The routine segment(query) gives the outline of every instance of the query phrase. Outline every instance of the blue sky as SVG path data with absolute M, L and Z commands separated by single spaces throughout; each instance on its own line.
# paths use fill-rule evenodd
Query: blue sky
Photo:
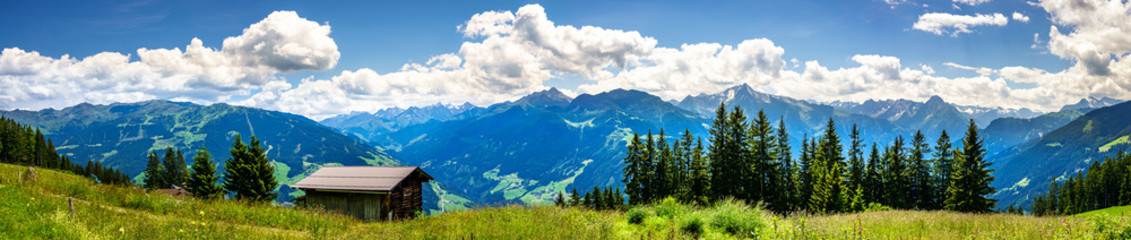
M 204 46 L 221 52 L 223 39 L 241 35 L 245 29 L 277 11 L 294 11 L 300 18 L 331 28 L 330 37 L 341 56 L 331 65 L 293 70 L 263 72 L 267 77 L 243 86 L 225 85 L 224 90 L 207 93 L 170 89 L 129 91 L 87 95 L 129 95 L 133 97 L 90 97 L 81 100 L 110 102 L 137 99 L 179 99 L 204 103 L 224 101 L 288 111 L 315 117 L 333 113 L 297 110 L 319 106 L 285 108 L 277 102 L 247 102 L 266 89 L 264 82 L 283 81 L 291 85 L 281 91 L 300 89 L 304 78 L 309 82 L 326 80 L 367 69 L 383 76 L 400 71 L 407 62 L 425 65 L 433 57 L 451 53 L 470 63 L 461 51 L 465 43 L 482 43 L 492 36 L 470 36 L 461 29 L 476 14 L 492 11 L 511 12 L 536 3 L 554 26 L 593 27 L 634 33 L 655 40 L 654 48 L 679 50 L 684 44 L 711 43 L 735 47 L 749 39 L 765 39 L 785 52 L 776 58 L 787 63 L 779 68 L 787 74 L 766 73 L 767 77 L 752 77 L 732 83 L 755 83 L 761 90 L 798 98 L 822 100 L 859 100 L 867 98 L 910 98 L 918 101 L 935 94 L 964 103 L 962 94 L 937 92 L 957 88 L 936 87 L 905 96 L 866 89 L 883 85 L 858 84 L 838 90 L 822 90 L 813 96 L 804 91 L 792 91 L 782 78 L 806 75 L 806 61 L 814 61 L 827 70 L 866 68 L 859 56 L 885 56 L 899 59 L 896 69 L 921 70 L 937 80 L 985 78 L 977 81 L 1004 83 L 1008 91 L 1034 88 L 1046 80 L 1005 76 L 1002 68 L 1018 66 L 1044 74 L 1069 74 L 1080 58 L 1068 50 L 1049 51 L 1050 26 L 1056 26 L 1067 36 L 1088 28 L 1064 16 L 1081 13 L 1060 9 L 1050 4 L 994 0 L 971 5 L 958 1 L 886 1 L 556 1 L 540 2 L 462 1 L 327 2 L 295 1 L 246 2 L 242 1 L 138 1 L 134 2 L 56 1 L 1 2 L 0 9 L 0 48 L 16 48 L 55 60 L 66 54 L 79 60 L 106 51 L 130 56 L 130 62 L 140 62 L 138 48 L 184 50 L 193 38 L 199 38 Z M 551 67 L 536 82 L 486 96 L 452 94 L 438 101 L 454 103 L 464 100 L 479 104 L 495 102 L 547 87 L 562 87 L 575 94 L 635 84 L 601 85 L 602 78 L 637 81 L 616 66 L 601 65 L 585 72 L 607 70 L 611 75 L 596 77 Z M 977 99 L 1022 98 L 999 106 L 1053 109 L 1055 105 L 1085 96 L 1127 97 L 1127 79 L 1117 71 L 1093 82 L 1115 82 L 1116 90 L 1102 91 L 1097 87 L 1077 87 L 1060 99 L 1026 104 L 1051 93 L 1003 93 Z M 942 13 L 949 16 L 1004 15 L 1005 25 L 970 25 L 967 33 L 954 33 L 954 28 L 944 28 L 941 34 L 913 28 L 927 13 Z M 62 107 L 76 100 L 36 99 L 36 94 L 0 93 L 0 108 L 23 108 Z M 683 95 L 715 91 L 727 84 L 686 92 L 672 90 L 678 86 L 640 83 L 641 89 L 675 100 Z M 356 96 L 337 103 L 389 106 L 427 104 L 420 101 L 386 101 L 372 91 L 366 96 Z M 1119 67 L 1126 48 L 1101 48 L 1096 51 L 1113 57 L 1114 67 Z M 6 81 L 36 82 L 43 79 L 9 73 Z M 628 57 L 645 59 L 635 66 L 649 66 L 648 50 Z M 995 74 L 984 74 L 957 66 L 993 70 Z M 895 80 L 918 82 L 907 73 Z M 486 75 L 480 85 L 491 84 L 492 77 Z M 371 111 L 376 107 L 343 109 Z M 1027 18 L 1023 22 L 1012 15 L 1016 13 Z M 1063 76 L 1045 76 L 1066 81 Z M 578 85 L 596 85 L 582 89 Z

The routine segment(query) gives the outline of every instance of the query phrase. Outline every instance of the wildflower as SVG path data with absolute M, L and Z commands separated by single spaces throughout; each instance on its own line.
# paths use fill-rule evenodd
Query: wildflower
M 199 214 L 202 216 L 206 215 L 204 214 L 206 213 L 202 210 L 198 212 L 200 213 Z
M 119 227 L 118 231 L 121 233 L 124 233 L 124 227 Z

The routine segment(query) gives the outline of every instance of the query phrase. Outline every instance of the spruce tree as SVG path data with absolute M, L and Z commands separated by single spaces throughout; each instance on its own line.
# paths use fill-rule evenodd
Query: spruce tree
M 163 185 L 164 181 L 164 172 L 163 166 L 155 152 L 152 152 L 147 155 L 148 160 L 147 163 L 147 167 L 145 171 L 146 178 L 144 180 L 144 187 L 149 190 L 165 188 Z
M 909 160 L 908 175 L 910 176 L 909 197 L 913 202 L 911 204 L 913 208 L 920 209 L 932 209 L 931 202 L 933 198 L 931 171 L 928 161 L 925 157 L 930 151 L 930 147 L 921 131 L 916 131 L 912 139 Z
M 670 178 L 672 175 L 670 171 L 672 169 L 673 157 L 671 149 L 666 140 L 665 130 L 661 128 L 657 139 L 655 145 L 658 150 L 657 154 L 653 158 L 655 168 L 653 176 L 653 181 L 652 188 L 655 190 L 653 200 L 662 199 L 671 195 L 672 183 Z
M 555 206 L 557 206 L 561 207 L 566 205 L 563 195 L 565 194 L 563 192 L 559 191 L 557 194 L 555 201 Z
M 847 203 L 850 199 L 846 198 L 847 190 L 844 185 L 844 181 L 843 156 L 841 156 L 842 146 L 837 135 L 834 121 L 831 117 L 828 121 L 824 134 L 820 139 L 814 160 L 814 171 L 815 180 L 813 188 L 813 193 L 810 199 L 810 211 L 818 213 L 834 213 L 844 211 L 847 207 Z
M 659 182 L 656 177 L 656 163 L 659 157 L 658 151 L 655 143 L 655 139 L 650 130 L 649 130 L 646 136 L 645 144 L 641 153 L 643 165 L 642 168 L 641 195 L 642 203 L 649 203 L 656 199 L 658 187 L 657 186 Z
M 570 199 L 568 202 L 570 206 L 576 206 L 580 205 L 584 202 L 583 201 L 576 188 L 577 187 L 573 187 L 571 191 Z
M 860 133 L 856 124 L 853 124 L 849 134 L 850 144 L 848 155 L 848 169 L 847 186 L 851 193 L 853 201 L 857 198 L 864 198 L 861 196 L 857 196 L 858 192 L 862 193 L 865 183 L 864 183 L 866 176 L 862 150 L 861 148 L 862 141 L 860 138 Z
M 165 183 L 164 183 L 166 187 L 184 187 L 188 175 L 185 162 L 184 161 L 183 156 L 179 150 L 174 150 L 171 146 L 166 149 L 165 157 L 163 161 L 163 176 Z
M 800 160 L 797 185 L 800 187 L 798 197 L 795 202 L 798 210 L 804 209 L 808 209 L 808 203 L 811 197 L 814 183 L 813 164 L 813 151 L 814 145 L 812 140 L 808 138 L 807 134 L 803 134 L 802 146 Z
M 977 127 L 973 119 L 970 119 L 966 135 L 963 139 L 963 144 L 956 155 L 956 168 L 952 178 L 951 186 L 948 190 L 950 196 L 945 202 L 945 209 L 962 212 L 990 212 L 997 200 L 985 197 L 997 191 L 989 186 L 995 178 L 989 174 L 994 170 L 988 168 L 990 163 L 984 160 L 985 151 L 982 147 L 983 140 L 979 137 Z
M 730 126 L 727 120 L 728 113 L 724 102 L 720 104 L 716 111 L 716 116 L 709 130 L 709 134 L 710 150 L 708 151 L 709 169 L 710 194 L 711 200 L 715 200 L 724 198 L 723 194 L 728 193 L 723 189 L 729 187 L 726 177 L 731 177 L 730 170 L 728 152 L 731 152 L 727 143 L 730 138 Z
M 748 137 L 747 144 L 751 163 L 747 166 L 752 174 L 749 177 L 747 194 L 747 198 L 752 201 L 762 201 L 768 204 L 771 210 L 780 211 L 784 210 L 779 188 L 780 186 L 778 175 L 777 154 L 774 150 L 777 141 L 771 124 L 764 112 L 760 110 L 749 126 L 747 133 Z
M 743 110 L 738 105 L 734 106 L 728 119 L 730 134 L 731 138 L 727 140 L 728 148 L 728 159 L 729 177 L 724 176 L 725 184 L 720 188 L 725 193 L 719 196 L 732 196 L 736 198 L 751 201 L 754 199 L 749 199 L 748 185 L 752 180 L 754 174 L 751 168 L 752 162 L 751 152 L 747 145 L 750 136 L 747 132 L 747 118 Z
M 708 160 L 703 153 L 703 149 L 702 138 L 697 138 L 695 147 L 693 148 L 691 156 L 692 162 L 690 168 L 691 173 L 690 180 L 690 194 L 695 202 L 701 204 L 706 204 L 709 200 L 709 187 L 710 181 L 708 169 L 709 165 Z
M 240 136 L 237 134 L 230 150 L 232 156 L 225 165 L 226 175 L 226 181 L 224 187 L 226 191 L 234 192 L 237 199 L 243 199 L 260 202 L 273 200 L 278 195 L 275 191 L 277 183 L 273 175 L 274 171 L 274 167 L 266 156 L 265 151 L 258 138 L 254 136 L 251 137 L 250 145 L 245 145 L 241 140 Z
M 627 146 L 627 152 L 624 161 L 626 165 L 622 170 L 624 177 L 622 181 L 626 186 L 625 191 L 628 196 L 629 203 L 634 205 L 643 203 L 643 181 L 646 176 L 644 166 L 645 165 L 641 150 L 642 144 L 638 133 L 634 133 L 631 141 Z
M 589 193 L 587 193 L 587 197 L 592 196 L 593 197 L 589 200 L 591 201 L 589 205 L 590 208 L 594 210 L 603 210 L 604 203 L 605 201 L 602 192 L 599 187 L 595 186 L 594 185 L 593 191 Z
M 198 149 L 196 156 L 193 158 L 194 162 L 191 166 L 192 170 L 186 183 L 186 189 L 195 197 L 202 199 L 214 199 L 222 196 L 223 189 L 218 182 L 220 176 L 216 175 L 216 167 L 211 159 L 211 155 L 206 148 Z
M 881 159 L 879 150 L 877 144 L 873 141 L 866 168 L 863 193 L 864 195 L 864 201 L 867 203 L 878 203 L 885 194 L 882 177 L 883 177 L 881 170 Z
M 944 205 L 944 201 L 949 197 L 947 189 L 950 187 L 950 180 L 954 171 L 954 156 L 949 136 L 945 129 L 940 135 L 934 147 L 933 174 L 933 185 L 932 192 L 935 193 L 932 200 L 931 209 L 942 209 Z
M 886 166 L 884 170 L 883 177 L 884 181 L 882 185 L 886 188 L 883 204 L 898 209 L 910 209 L 908 198 L 908 187 L 910 184 L 906 170 L 907 166 L 905 158 L 904 147 L 904 141 L 902 136 L 897 136 L 890 147 L 888 147 L 884 155 Z
M 593 192 L 587 191 L 581 201 L 581 206 L 585 208 L 592 209 L 593 209 L 594 197 L 592 193 Z
M 781 196 L 784 203 L 782 207 L 783 211 L 792 211 L 796 209 L 796 203 L 798 198 L 798 194 L 799 189 L 797 185 L 797 166 L 793 163 L 791 150 L 789 136 L 784 123 L 784 118 L 780 116 L 777 131 L 777 138 L 778 142 L 774 151 L 778 154 L 776 161 L 779 167 L 779 182 L 781 182 Z

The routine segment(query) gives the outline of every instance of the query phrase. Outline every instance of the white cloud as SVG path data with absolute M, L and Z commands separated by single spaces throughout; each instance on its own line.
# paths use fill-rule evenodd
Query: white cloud
M 1028 22 L 1030 18 L 1018 12 L 1013 12 L 1012 15 L 1012 19 L 1016 21 L 1027 23 Z
M 1070 68 L 1056 73 L 1022 66 L 995 68 L 968 66 L 947 62 L 944 66 L 978 72 L 977 77 L 951 78 L 936 76 L 933 66 L 923 65 L 904 67 L 898 57 L 862 54 L 849 57 L 853 66 L 831 69 L 817 62 L 783 58 L 786 50 L 769 39 L 751 39 L 732 45 L 713 43 L 682 44 L 677 48 L 657 47 L 657 40 L 632 31 L 554 24 L 540 5 L 527 5 L 515 11 L 494 11 L 477 14 L 457 28 L 467 39 L 456 52 L 436 55 L 423 63 L 406 63 L 397 71 L 382 73 L 366 68 L 342 71 L 329 79 L 306 78 L 295 84 L 275 76 L 279 73 L 298 70 L 322 70 L 332 68 L 339 56 L 327 26 L 299 19 L 296 13 L 273 15 L 245 30 L 243 35 L 227 39 L 220 50 L 206 47 L 196 38 L 184 49 L 138 49 L 138 61 L 129 61 L 129 56 L 117 53 L 103 53 L 81 59 L 65 56 L 53 58 L 14 48 L 4 50 L 0 57 L 0 83 L 7 88 L 0 88 L 0 108 L 36 108 L 65 106 L 85 101 L 99 103 L 153 99 L 194 99 L 199 102 L 222 101 L 256 92 L 244 100 L 232 103 L 295 113 L 318 119 L 353 111 L 374 111 L 387 107 L 471 102 L 480 106 L 515 99 L 529 93 L 546 89 L 545 80 L 577 75 L 589 80 L 567 94 L 596 93 L 618 88 L 639 89 L 670 100 L 701 93 L 712 93 L 745 82 L 762 91 L 803 99 L 860 101 L 868 99 L 925 99 L 935 94 L 961 105 L 1021 107 L 1050 111 L 1085 96 L 1100 95 L 1126 99 L 1131 97 L 1131 62 L 1121 61 L 1131 50 L 1126 12 L 1107 10 L 1128 5 L 1092 2 L 1083 7 L 1055 1 L 1041 2 L 1057 25 L 1051 28 L 1048 44 L 1051 54 L 1078 62 Z M 1008 19 L 1002 14 L 968 16 L 931 13 L 922 15 L 914 28 L 940 35 L 970 33 L 973 26 L 1005 25 Z M 1011 88 L 1009 82 L 1022 83 L 1036 87 Z M 1058 26 L 1072 32 L 1061 33 Z M 304 30 L 288 31 L 289 26 Z M 1042 43 L 1036 34 L 1034 44 Z M 1098 20 L 1082 16 L 1097 16 Z
M 962 33 L 973 33 L 969 28 L 983 25 L 1004 26 L 1008 23 L 1008 18 L 1000 13 L 993 13 L 992 15 L 976 14 L 972 16 L 968 15 L 956 15 L 945 13 L 939 13 L 927 13 L 920 16 L 917 22 L 913 24 L 913 29 L 924 31 L 937 35 L 949 34 L 952 36 L 956 36 Z
M 224 101 L 237 94 L 246 94 L 275 80 L 277 73 L 305 70 L 322 70 L 334 67 L 339 57 L 336 45 L 329 36 L 329 26 L 309 21 L 292 12 L 281 11 L 272 13 L 268 17 L 244 30 L 242 35 L 225 39 L 222 50 L 205 47 L 199 39 L 192 39 L 184 49 L 137 49 L 138 61 L 130 61 L 128 55 L 112 52 L 104 52 L 80 59 L 65 55 L 59 58 L 43 56 L 36 52 L 13 48 L 4 49 L 0 56 L 0 85 L 9 86 L 0 90 L 0 109 L 20 108 L 35 109 L 67 106 L 83 102 L 104 103 L 158 99 L 173 99 L 206 102 Z
M 953 0 L 953 2 L 958 3 L 966 4 L 972 6 L 974 6 L 983 3 L 989 2 L 991 0 Z
M 541 6 L 536 4 L 522 7 L 514 13 L 493 11 L 476 14 L 458 28 L 465 36 L 479 41 L 464 42 L 458 52 L 435 56 L 424 64 L 406 63 L 399 71 L 381 74 L 369 69 L 346 71 L 328 80 L 315 80 L 305 81 L 292 89 L 263 96 L 254 96 L 241 104 L 294 112 L 318 119 L 349 111 L 372 111 L 391 106 L 425 105 L 439 102 L 460 104 L 467 100 L 474 104 L 483 105 L 509 100 L 546 88 L 544 81 L 565 74 L 578 75 L 592 80 L 613 78 L 615 69 L 623 69 L 645 56 L 649 56 L 657 43 L 655 39 L 641 36 L 638 32 L 605 29 L 591 26 L 576 27 L 556 24 L 549 20 Z M 312 105 L 345 104 L 330 108 L 308 107 L 304 102 L 293 99 L 311 99 L 329 93 L 338 95 Z
M 1048 0 L 1039 4 L 1050 14 L 1054 23 L 1061 26 L 1071 28 L 1072 32 L 1064 34 L 1055 26 L 1050 27 L 1048 46 L 1051 53 L 1062 58 L 1076 60 L 1078 64 L 1083 64 L 1089 74 L 1103 76 L 1111 74 L 1110 64 L 1114 61 L 1113 56 L 1123 56 L 1131 51 L 1131 14 L 1131 3 L 1120 1 L 1080 1 Z
M 962 65 L 956 63 L 950 62 L 946 62 L 942 65 L 948 66 L 954 68 L 974 71 L 975 72 L 979 74 L 980 76 L 987 77 L 997 72 L 996 71 L 996 70 L 990 68 L 980 67 L 973 67 Z

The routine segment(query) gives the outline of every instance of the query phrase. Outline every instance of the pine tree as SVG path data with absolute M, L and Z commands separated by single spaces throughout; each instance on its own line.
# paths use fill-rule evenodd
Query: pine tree
M 924 156 L 929 153 L 930 147 L 921 131 L 917 130 L 912 139 L 909 160 L 908 174 L 910 182 L 908 198 L 913 202 L 908 203 L 912 208 L 919 209 L 932 209 L 931 202 L 934 197 L 932 195 L 932 180 L 930 175 L 931 171 L 928 161 Z
M 568 202 L 570 206 L 577 206 L 583 203 L 583 201 L 576 188 L 577 187 L 573 187 L 571 191 L 570 199 L 569 202 Z
M 802 146 L 800 159 L 800 163 L 798 175 L 799 180 L 797 184 L 800 187 L 799 192 L 800 193 L 795 203 L 798 204 L 797 210 L 805 209 L 810 210 L 809 208 L 808 202 L 812 195 L 814 183 L 813 164 L 813 151 L 814 145 L 812 140 L 808 138 L 807 134 L 803 134 Z
M 885 195 L 885 189 L 882 184 L 883 184 L 881 169 L 881 158 L 877 144 L 873 141 L 865 172 L 864 189 L 863 188 L 864 200 L 867 203 L 875 203 L 879 202 L 881 197 Z
M 226 181 L 224 187 L 226 191 L 234 192 L 237 199 L 243 199 L 262 202 L 272 200 L 276 198 L 277 194 L 274 189 L 277 187 L 277 183 L 273 175 L 274 171 L 274 167 L 266 156 L 265 151 L 258 138 L 251 136 L 250 146 L 242 143 L 240 135 L 236 135 L 236 139 L 233 144 L 230 150 L 232 156 L 225 165 L 226 175 Z
M 634 133 L 631 141 L 627 146 L 627 152 L 624 161 L 626 165 L 622 170 L 624 177 L 622 181 L 626 186 L 625 190 L 629 197 L 628 198 L 629 202 L 634 205 L 643 203 L 643 181 L 646 176 L 645 171 L 645 165 L 641 150 L 642 144 L 638 133 Z
M 653 159 L 654 161 L 655 171 L 653 175 L 653 182 L 652 187 L 655 192 L 652 200 L 662 199 L 671 195 L 671 186 L 672 182 L 670 178 L 672 175 L 670 171 L 672 167 L 673 157 L 671 149 L 666 140 L 665 130 L 661 128 L 657 139 L 655 145 L 658 150 L 657 154 Z
M 589 191 L 587 191 L 581 201 L 581 205 L 582 207 L 592 209 L 593 203 L 594 203 L 593 194 Z
M 223 190 L 218 181 L 220 176 L 216 175 L 216 167 L 211 159 L 211 154 L 204 148 L 197 151 L 197 155 L 193 158 L 194 162 L 191 166 L 192 170 L 185 185 L 187 190 L 195 197 L 202 199 L 213 199 L 222 196 Z
M 557 194 L 555 202 L 555 206 L 557 206 L 561 207 L 566 206 L 566 204 L 564 198 L 564 193 L 560 191 Z
M 934 179 L 932 191 L 934 194 L 934 198 L 931 204 L 931 209 L 942 209 L 944 206 L 944 201 L 950 196 L 946 193 L 950 185 L 950 180 L 954 171 L 954 157 L 949 136 L 945 129 L 940 135 L 934 147 L 933 178 Z
M 847 207 L 846 203 L 851 199 L 846 199 L 847 190 L 844 186 L 844 181 L 843 156 L 841 156 L 842 146 L 837 135 L 834 120 L 830 118 L 826 127 L 824 134 L 820 139 L 814 160 L 814 175 L 816 179 L 813 186 L 813 194 L 810 199 L 810 211 L 818 213 L 830 213 L 843 212 Z
M 643 175 L 641 183 L 642 187 L 641 195 L 642 203 L 649 203 L 656 199 L 658 190 L 657 186 L 659 181 L 656 177 L 656 163 L 659 157 L 658 151 L 655 143 L 655 139 L 650 130 L 649 130 L 646 136 L 645 144 L 641 153 L 643 165 L 642 168 L 642 175 Z
M 907 188 L 910 184 L 906 170 L 907 166 L 904 151 L 904 141 L 902 136 L 897 136 L 891 145 L 886 150 L 884 156 L 886 164 L 883 175 L 884 183 L 881 185 L 886 187 L 884 199 L 884 205 L 900 209 L 906 209 L 910 208 L 907 198 L 908 194 Z
M 616 197 L 615 197 L 611 187 L 605 187 L 603 190 L 604 198 L 603 196 L 604 201 L 603 202 L 604 206 L 603 206 L 605 210 L 610 210 L 614 209 L 617 204 L 616 201 Z
M 791 149 L 789 142 L 789 136 L 784 123 L 784 118 L 780 117 L 777 129 L 777 143 L 774 150 L 777 154 L 776 162 L 779 167 L 779 182 L 781 182 L 781 195 L 783 203 L 782 210 L 788 212 L 796 209 L 796 202 L 798 198 L 798 194 L 799 189 L 797 185 L 797 166 L 793 164 Z
M 847 188 L 851 191 L 850 197 L 854 203 L 856 198 L 860 198 L 862 202 L 864 197 L 856 195 L 862 193 L 866 176 L 862 150 L 861 149 L 862 140 L 860 138 L 860 133 L 856 124 L 853 124 L 849 134 L 850 144 L 848 156 L 848 167 Z
M 725 178 L 732 177 L 729 171 L 731 171 L 728 153 L 731 152 L 727 143 L 730 138 L 731 128 L 727 119 L 728 113 L 724 102 L 720 104 L 716 111 L 716 116 L 709 130 L 710 151 L 708 151 L 709 167 L 710 197 L 715 200 L 724 198 L 724 194 L 728 194 L 729 184 Z
M 145 173 L 146 177 L 144 181 L 145 188 L 151 190 L 165 188 L 163 185 L 165 181 L 163 178 L 165 172 L 161 163 L 156 153 L 152 152 L 147 155 L 148 159 L 147 163 L 147 167 L 144 173 Z
M 977 126 L 972 118 L 969 122 L 967 133 L 963 140 L 963 145 L 956 154 L 956 168 L 952 178 L 951 186 L 948 190 L 950 196 L 945 202 L 945 209 L 962 212 L 989 212 L 998 200 L 986 198 L 986 195 L 995 193 L 996 189 L 989 186 L 994 179 L 990 174 L 993 170 L 988 168 L 989 162 L 984 161 L 985 151 L 982 147 L 982 140 L 978 135 Z
M 776 137 L 770 122 L 764 112 L 760 110 L 747 131 L 748 139 L 746 146 L 750 149 L 751 163 L 748 167 L 752 174 L 748 177 L 752 180 L 749 183 L 746 197 L 752 201 L 762 201 L 768 204 L 771 210 L 779 211 L 784 211 L 778 175 L 777 154 L 774 150 L 777 143 Z
M 591 195 L 592 196 L 591 201 L 589 205 L 590 208 L 594 210 L 603 210 L 604 203 L 605 201 L 602 192 L 599 187 L 595 186 L 594 185 L 593 191 L 589 193 L 587 193 L 587 197 Z
M 691 178 L 693 174 L 692 164 L 695 159 L 693 155 L 695 154 L 694 143 L 695 138 L 686 127 L 682 137 L 677 143 L 678 147 L 676 152 L 678 153 L 676 158 L 677 160 L 675 169 L 673 171 L 673 181 L 674 193 L 681 202 L 693 202 L 694 198 L 691 193 Z
M 703 153 L 704 150 L 701 138 L 697 138 L 696 144 L 692 151 L 691 158 L 691 163 L 690 170 L 691 174 L 690 179 L 690 194 L 695 202 L 702 204 L 708 203 L 709 198 L 708 198 L 710 179 L 708 173 L 709 164 Z
M 187 176 L 187 171 L 183 156 L 179 150 L 174 151 L 173 147 L 168 147 L 165 152 L 165 156 L 162 163 L 164 172 L 161 173 L 165 182 L 163 186 L 170 187 L 184 187 Z

